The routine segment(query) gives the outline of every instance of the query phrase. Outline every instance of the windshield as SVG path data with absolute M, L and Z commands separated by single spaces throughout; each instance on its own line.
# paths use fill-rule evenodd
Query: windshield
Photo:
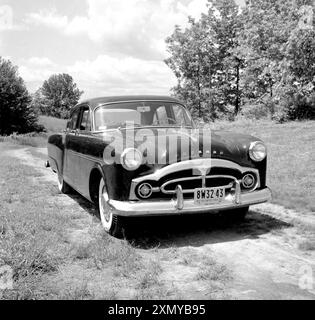
M 102 106 L 96 109 L 95 114 L 95 131 L 102 131 L 108 129 L 125 127 L 133 124 L 133 125 L 141 127 L 146 126 L 175 127 L 194 127 L 194 125 L 190 115 L 186 109 L 182 105 L 168 102 L 146 102 L 139 102 L 121 103 L 110 105 Z

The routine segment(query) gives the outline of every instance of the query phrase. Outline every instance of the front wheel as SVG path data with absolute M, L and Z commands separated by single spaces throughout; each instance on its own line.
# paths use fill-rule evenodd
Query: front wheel
M 114 209 L 110 206 L 109 202 L 109 198 L 105 183 L 103 179 L 103 177 L 100 182 L 99 189 L 99 193 L 98 202 L 99 212 L 102 224 L 106 232 L 117 238 L 122 238 L 123 234 L 122 228 L 121 217 L 114 214 Z

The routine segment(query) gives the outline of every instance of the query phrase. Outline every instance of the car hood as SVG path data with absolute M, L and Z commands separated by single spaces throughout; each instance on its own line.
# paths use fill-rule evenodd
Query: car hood
M 144 143 L 148 150 L 154 150 L 155 154 L 159 154 L 159 159 L 163 158 L 162 164 L 157 162 L 154 167 L 161 167 L 176 162 L 203 157 L 207 157 L 216 158 L 233 161 L 241 165 L 252 166 L 253 164 L 248 154 L 249 147 L 252 142 L 260 140 L 252 136 L 224 131 L 199 131 L 192 129 L 170 128 L 172 129 L 151 128 L 145 129 L 141 128 L 133 130 L 120 130 L 99 134 L 105 141 L 112 141 L 115 139 L 119 139 L 124 142 L 124 148 L 127 146 L 133 146 L 138 147 Z M 181 146 L 191 144 L 193 152 L 189 152 L 189 148 Z

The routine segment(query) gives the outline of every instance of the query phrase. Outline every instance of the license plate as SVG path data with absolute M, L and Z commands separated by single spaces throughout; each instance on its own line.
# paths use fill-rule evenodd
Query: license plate
M 220 202 L 225 198 L 225 188 L 202 188 L 198 189 L 195 189 L 194 194 L 194 200 L 195 204 L 202 205 L 207 205 Z

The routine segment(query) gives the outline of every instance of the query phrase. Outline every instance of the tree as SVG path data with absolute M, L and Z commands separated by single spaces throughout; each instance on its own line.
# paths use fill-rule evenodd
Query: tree
M 31 95 L 32 100 L 31 105 L 34 111 L 39 115 L 45 115 L 47 111 L 46 109 L 49 102 L 42 93 L 42 90 L 40 89 L 39 88 L 36 92 Z
M 244 66 L 243 58 L 238 49 L 239 47 L 239 34 L 243 31 L 244 27 L 243 22 L 240 15 L 240 11 L 239 7 L 234 0 L 212 0 L 210 2 L 213 8 L 216 12 L 215 19 L 211 16 L 207 15 L 208 23 L 214 31 L 215 41 L 219 51 L 218 60 L 218 64 L 221 75 L 219 83 L 217 84 L 221 93 L 221 99 L 225 105 L 232 105 L 234 108 L 234 113 L 237 115 L 240 109 L 242 94 L 240 82 L 241 73 Z
M 35 98 L 34 103 L 39 111 L 43 114 L 59 118 L 67 118 L 72 107 L 77 104 L 83 92 L 79 90 L 76 84 L 71 76 L 67 74 L 60 74 L 56 75 L 53 75 L 47 80 L 43 83 L 43 85 L 35 95 L 34 98 Z
M 298 22 L 298 13 L 295 0 L 249 0 L 241 16 L 244 22 L 244 27 L 239 36 L 240 52 L 242 52 L 244 61 L 246 65 L 243 78 L 244 88 L 244 93 L 248 100 L 260 100 L 266 96 L 272 99 L 277 93 L 277 89 L 283 80 L 286 66 L 286 48 L 290 35 L 295 28 Z
M 15 132 L 18 133 L 25 133 L 33 131 L 41 131 L 44 129 L 39 125 L 37 123 L 37 116 L 30 104 L 31 98 L 27 90 L 23 80 L 18 74 L 18 70 L 17 67 L 13 66 L 11 62 L 0 57 L 0 135 L 8 135 Z
M 178 80 L 178 85 L 173 89 L 174 93 L 186 102 L 196 116 L 213 119 L 231 114 L 232 107 L 236 116 L 241 110 L 252 115 L 274 114 L 285 106 L 289 106 L 290 119 L 299 118 L 313 118 L 315 113 L 315 18 L 313 0 L 246 0 L 246 7 L 240 8 L 236 5 L 234 0 L 209 0 L 208 13 L 202 15 L 200 20 L 189 19 L 189 26 L 183 31 L 177 26 L 174 32 L 166 41 L 170 56 L 165 62 L 174 72 Z
M 176 95 L 185 100 L 195 116 L 214 119 L 231 113 L 232 107 L 236 116 L 243 108 L 243 113 L 258 116 L 277 113 L 284 107 L 290 119 L 300 118 L 315 118 L 315 25 L 313 0 L 246 0 L 246 6 L 241 9 L 236 5 L 234 0 L 209 0 L 208 13 L 202 15 L 200 20 L 189 19 L 189 26 L 183 31 L 177 26 L 174 32 L 166 41 L 170 56 L 165 62 L 174 72 L 178 80 L 178 84 L 173 90 Z
M 297 28 L 292 34 L 287 45 L 287 73 L 282 88 L 282 96 L 284 115 L 288 120 L 303 119 L 315 119 L 315 29 L 311 28 L 307 30 Z
M 241 71 L 243 67 L 243 61 L 237 50 L 238 44 L 238 35 L 242 27 L 242 21 L 239 17 L 239 7 L 235 4 L 234 0 L 213 0 L 209 1 L 208 14 L 203 14 L 199 22 L 192 19 L 189 20 L 189 27 L 183 31 L 177 26 L 174 32 L 166 41 L 170 56 L 165 62 L 174 72 L 178 80 L 178 86 L 173 89 L 174 93 L 185 99 L 193 114 L 207 118 L 214 119 L 218 117 L 222 114 L 228 112 L 227 107 L 232 106 L 237 114 L 240 108 L 242 95 L 240 83 Z
M 214 71 L 212 67 L 215 62 L 216 51 L 210 37 L 205 31 L 204 21 L 198 22 L 192 19 L 189 20 L 190 27 L 183 31 L 177 26 L 172 36 L 166 40 L 171 57 L 165 60 L 165 62 L 174 72 L 178 80 L 178 86 L 173 89 L 174 93 L 184 99 L 190 108 L 193 114 L 200 117 L 205 113 L 205 102 L 209 96 L 209 90 L 206 90 L 205 81 L 206 77 L 211 82 L 212 76 Z

